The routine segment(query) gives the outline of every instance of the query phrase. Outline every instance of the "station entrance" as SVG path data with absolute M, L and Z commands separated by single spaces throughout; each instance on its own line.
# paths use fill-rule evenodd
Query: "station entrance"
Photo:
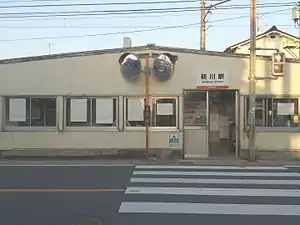
M 238 151 L 239 147 L 238 130 L 239 123 L 238 119 L 239 111 L 239 99 L 237 90 L 184 90 L 183 94 L 184 98 L 183 109 L 184 139 L 184 154 L 185 158 L 205 158 L 212 157 L 216 158 L 221 157 L 237 158 L 239 156 Z

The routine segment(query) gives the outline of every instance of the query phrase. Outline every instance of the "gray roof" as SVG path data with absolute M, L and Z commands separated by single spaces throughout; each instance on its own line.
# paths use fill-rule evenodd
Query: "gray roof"
M 0 64 L 10 64 L 30 62 L 36 61 L 47 60 L 76 57 L 88 56 L 108 54 L 118 53 L 133 52 L 141 51 L 154 50 L 173 53 L 180 53 L 193 54 L 213 56 L 226 57 L 244 58 L 248 58 L 250 55 L 231 53 L 224 52 L 208 51 L 203 51 L 195 49 L 179 48 L 175 47 L 157 46 L 153 44 L 147 44 L 149 45 L 127 48 L 119 48 L 99 50 L 76 52 L 56 54 L 36 56 L 29 57 L 13 58 L 0 60 Z M 270 56 L 257 56 L 258 58 L 270 60 Z M 294 62 L 300 62 L 292 59 L 287 59 L 287 61 Z

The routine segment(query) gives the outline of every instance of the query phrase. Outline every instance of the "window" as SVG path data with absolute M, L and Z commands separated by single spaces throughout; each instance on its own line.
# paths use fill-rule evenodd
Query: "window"
M 117 124 L 117 98 L 66 98 L 66 126 L 71 127 L 85 127 L 89 126 L 100 127 L 115 127 Z
M 6 98 L 6 123 L 8 126 L 39 127 L 55 127 L 57 123 L 56 122 L 56 98 L 43 98 L 31 97 L 25 98 L 20 97 L 16 98 Z
M 152 127 L 177 127 L 177 116 L 178 112 L 177 107 L 178 97 L 151 97 L 150 102 L 151 114 L 150 123 Z M 145 102 L 145 98 L 141 97 L 128 97 L 125 101 L 125 119 L 127 127 L 144 127 L 144 116 Z
M 207 95 L 206 91 L 186 91 L 184 94 L 184 113 L 183 117 L 184 126 L 207 126 L 207 98 L 206 94 Z
M 299 126 L 298 117 L 298 98 L 265 98 L 257 97 L 256 100 L 256 126 L 271 127 L 295 127 Z M 249 98 L 247 98 L 246 109 L 246 118 L 248 118 L 249 106 Z
M 152 127 L 176 127 L 177 115 L 177 98 L 152 98 L 152 118 L 151 123 Z
M 265 116 L 264 118 L 265 110 L 265 100 L 262 98 L 256 98 L 255 111 L 255 125 L 258 126 L 264 126 L 264 122 Z M 248 97 L 247 99 L 247 104 L 246 102 L 247 107 L 246 111 L 247 115 L 247 119 L 249 115 L 249 106 L 250 102 Z
M 131 127 L 140 127 L 144 126 L 144 112 L 145 102 L 145 98 L 141 98 L 138 97 L 134 98 L 127 98 L 126 101 L 126 116 L 125 120 L 126 122 L 126 126 Z
M 271 103 L 268 105 L 273 106 L 271 111 L 271 107 L 269 108 L 269 112 L 273 111 L 272 112 L 272 113 L 273 114 L 269 113 L 272 118 L 274 127 L 293 127 L 298 126 L 298 103 L 298 99 L 286 99 L 282 98 L 280 99 L 273 99 L 272 104 L 270 99 L 267 100 Z

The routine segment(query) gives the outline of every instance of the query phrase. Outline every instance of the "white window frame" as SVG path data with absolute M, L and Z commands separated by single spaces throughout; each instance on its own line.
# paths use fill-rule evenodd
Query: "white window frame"
M 257 95 L 256 98 L 263 99 L 263 118 L 264 126 L 256 126 L 256 131 L 259 132 L 295 132 L 299 133 L 299 127 L 286 127 L 288 126 L 282 127 L 278 126 L 274 126 L 274 118 L 272 118 L 272 126 L 266 126 L 267 122 L 267 116 L 266 116 L 268 112 L 267 109 L 269 109 L 266 101 L 270 99 L 271 99 L 272 103 L 272 107 L 273 105 L 274 99 L 298 99 L 298 114 L 300 114 L 300 97 L 296 95 L 265 95 L 263 96 Z M 249 95 L 246 95 L 244 100 L 245 102 L 245 106 L 244 108 L 245 112 L 244 116 L 245 120 L 245 124 L 247 124 L 248 111 L 247 110 L 247 100 L 249 97 Z
M 160 131 L 164 130 L 169 131 L 178 131 L 179 129 L 179 96 L 174 95 L 154 95 L 150 97 L 151 111 L 151 122 L 153 119 L 152 109 L 154 100 L 159 99 L 175 99 L 175 103 L 176 105 L 175 109 L 176 117 L 176 122 L 174 127 L 170 126 L 171 127 L 161 127 L 157 126 L 153 127 L 151 123 L 150 130 L 156 131 L 156 130 Z
M 49 96 L 39 95 L 14 95 L 12 96 L 3 96 L 4 101 L 3 104 L 3 121 L 4 121 L 3 125 L 3 130 L 8 132 L 13 131 L 11 132 L 18 131 L 32 131 L 47 132 L 51 131 L 55 132 L 58 130 L 59 114 L 59 109 L 58 104 L 59 106 L 58 100 L 58 96 L 54 96 L 50 95 Z M 56 125 L 54 126 L 17 126 L 9 125 L 7 120 L 8 116 L 7 113 L 9 109 L 7 109 L 7 101 L 9 101 L 9 99 L 13 99 L 14 98 L 29 99 L 35 98 L 42 99 L 55 99 L 56 101 Z M 31 104 L 31 100 L 30 100 L 30 104 Z
M 127 113 L 127 100 L 130 99 L 137 99 L 144 98 L 145 100 L 145 96 L 138 95 L 136 96 L 124 96 L 123 99 L 123 126 L 125 130 L 137 130 L 142 131 L 140 130 L 144 131 L 145 130 L 145 126 L 127 126 L 127 119 L 126 121 Z M 150 103 L 150 109 L 152 112 L 152 106 Z M 149 100 L 150 102 L 150 97 Z
M 174 127 L 153 127 L 150 123 L 149 130 L 152 131 L 178 131 L 179 129 L 179 96 L 177 95 L 153 95 L 149 96 L 149 103 L 151 112 L 150 115 L 151 120 L 152 122 L 153 113 L 152 115 L 153 109 L 153 100 L 156 99 L 164 98 L 167 99 L 175 99 L 176 101 L 176 126 Z M 145 98 L 146 97 L 141 95 L 137 95 L 135 96 L 124 96 L 123 99 L 123 119 L 124 123 L 123 123 L 125 131 L 126 130 L 137 131 L 145 131 L 145 126 L 137 126 L 135 127 L 127 126 L 127 120 L 126 122 L 127 112 L 127 99 Z
M 119 128 L 119 97 L 117 96 L 64 96 L 64 105 L 63 122 L 64 130 L 68 132 L 69 131 L 95 131 L 119 131 L 118 126 Z M 92 100 L 95 99 L 115 99 L 116 101 L 116 122 L 115 126 L 92 126 Z M 88 113 L 89 113 L 91 120 L 90 124 L 87 126 L 67 126 L 67 100 L 70 99 L 86 99 L 91 101 L 91 107 Z

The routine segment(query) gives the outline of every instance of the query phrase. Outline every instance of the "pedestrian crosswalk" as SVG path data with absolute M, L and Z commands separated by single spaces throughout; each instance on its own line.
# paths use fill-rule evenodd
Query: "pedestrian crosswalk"
M 119 209 L 119 213 L 124 214 L 189 214 L 202 215 L 223 214 L 235 215 L 300 216 L 300 172 L 285 167 L 225 166 L 196 166 L 174 165 L 136 165 L 128 186 L 125 191 L 125 195 L 122 203 Z

